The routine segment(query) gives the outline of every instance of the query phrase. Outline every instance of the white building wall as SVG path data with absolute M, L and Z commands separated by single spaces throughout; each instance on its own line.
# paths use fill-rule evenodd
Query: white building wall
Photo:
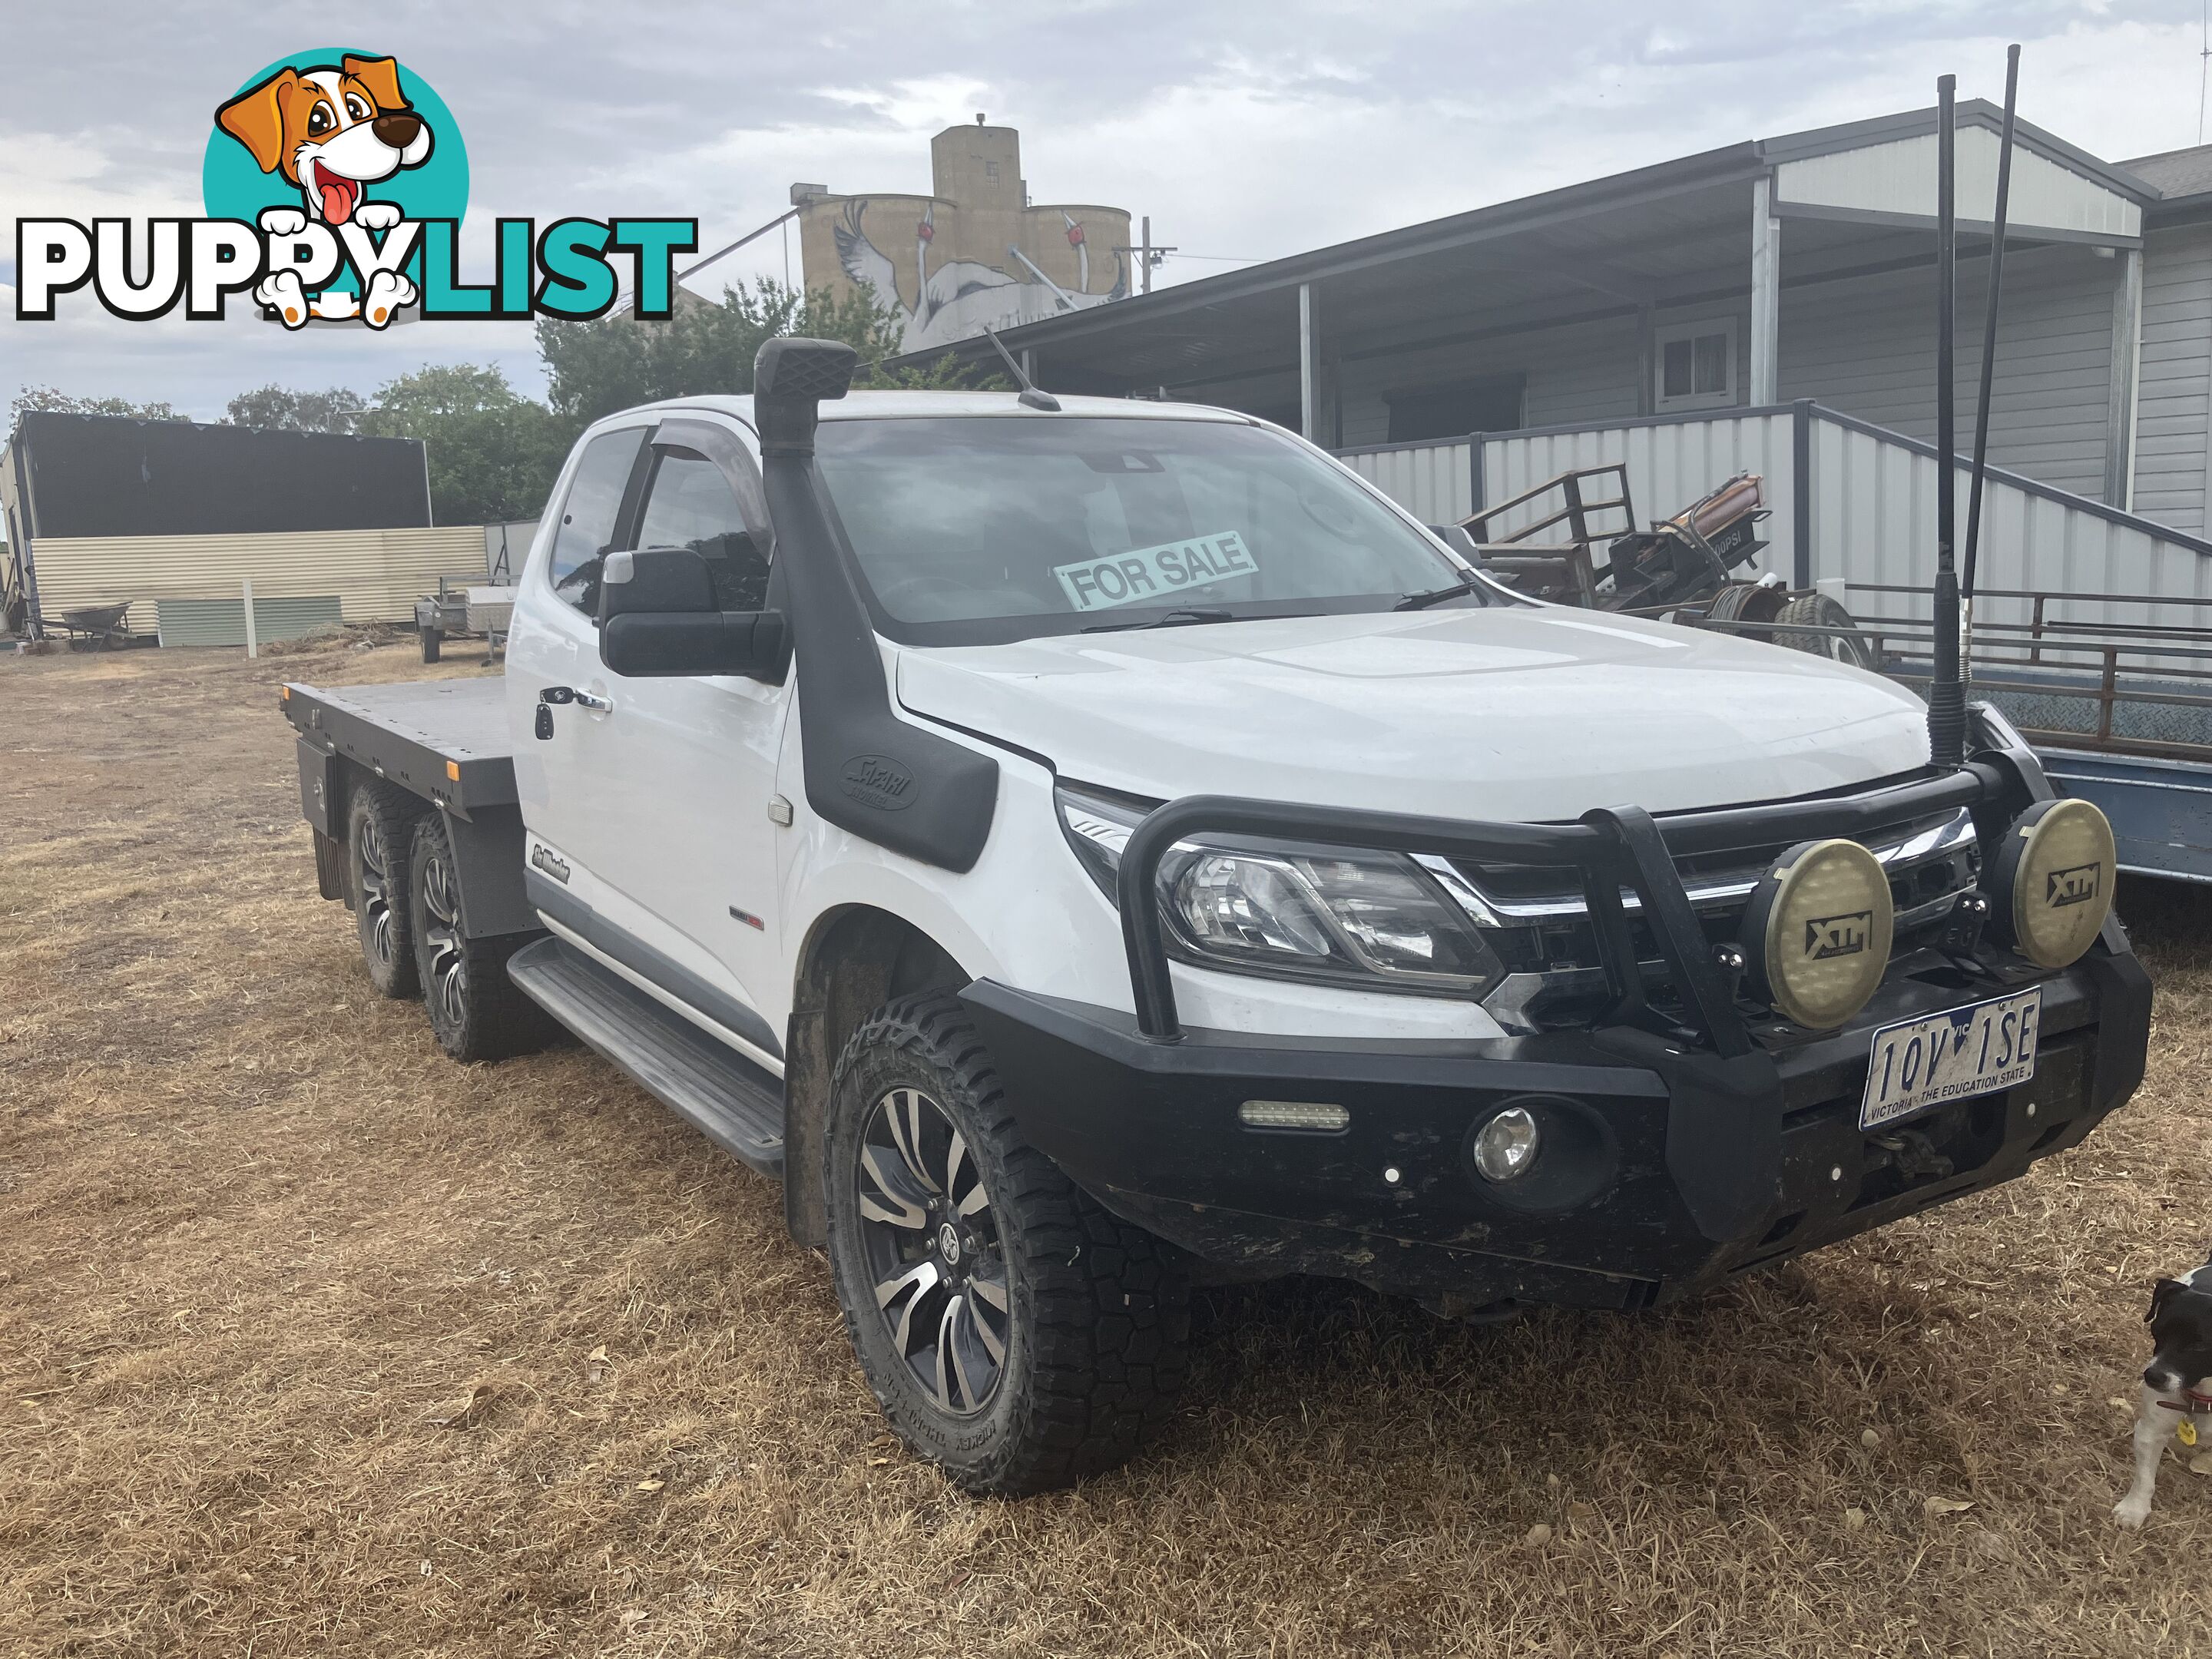
M 2179 528 L 2203 534 L 2207 528 L 2207 474 L 2212 462 L 2212 224 L 2154 232 L 2147 240 L 2144 260 L 2142 335 L 2139 371 L 2134 511 Z
M 1874 143 L 1782 164 L 1777 170 L 1776 200 L 1879 213 L 1934 216 L 1936 210 L 1938 138 L 1931 132 L 1889 143 Z M 2130 236 L 2140 234 L 2142 210 L 2112 187 L 2023 145 L 2015 146 L 2008 206 L 2008 221 L 2016 227 L 2037 226 L 2078 233 Z M 1960 220 L 1989 222 L 1993 216 L 2002 139 L 1985 126 L 1966 125 L 1956 134 L 1956 199 Z
M 154 626 L 154 603 L 164 599 L 237 598 L 245 581 L 252 581 L 256 599 L 337 595 L 346 623 L 412 620 L 415 598 L 434 588 L 441 574 L 482 578 L 485 544 L 483 526 L 470 526 L 228 535 L 36 538 L 32 544 L 41 611 L 52 618 L 67 608 L 131 601 L 131 628 L 147 632 Z
M 2094 499 L 2103 493 L 2113 291 L 2118 263 L 2071 245 L 2014 250 L 2007 255 L 1991 418 L 1990 462 Z M 1807 398 L 1928 442 L 1935 437 L 1935 283 L 1932 267 L 1784 288 L 1780 306 L 1779 377 L 1782 398 Z M 1971 451 L 1988 263 L 1972 258 L 1960 264 L 1956 366 L 1960 448 Z

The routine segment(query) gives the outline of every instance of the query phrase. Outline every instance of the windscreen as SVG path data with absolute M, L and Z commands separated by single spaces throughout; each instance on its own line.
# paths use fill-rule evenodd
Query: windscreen
M 1198 620 L 1383 609 L 1404 597 L 1460 582 L 1464 574 L 1421 534 L 1332 465 L 1268 429 L 1225 422 L 1042 416 L 907 418 L 824 422 L 817 432 L 818 465 L 888 630 L 922 642 L 984 641 L 1189 618 Z

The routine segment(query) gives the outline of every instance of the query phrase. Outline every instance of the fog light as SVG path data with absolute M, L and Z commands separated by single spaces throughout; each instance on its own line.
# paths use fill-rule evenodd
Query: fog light
M 2112 907 L 2116 850 L 2112 830 L 2102 811 L 2086 799 L 2063 799 L 2038 802 L 2017 818 L 2003 837 L 1996 862 L 1996 931 L 2019 953 L 2047 969 L 2067 967 L 2085 953 L 2100 932 Z
M 1259 1100 L 1249 1100 L 1240 1105 L 1238 1115 L 1244 1126 L 1255 1128 L 1334 1133 L 1343 1131 L 1349 1124 L 1349 1110 L 1337 1104 Z
M 1866 1005 L 1886 973 L 1893 945 L 1894 915 L 1887 877 L 1872 854 L 1855 841 L 1833 839 L 1798 844 L 1783 854 L 1756 886 L 1743 919 L 1741 940 L 1753 982 L 1783 1016 L 1813 1030 L 1840 1027 Z
M 1472 1157 L 1479 1172 L 1491 1182 L 1504 1182 L 1522 1176 L 1533 1165 L 1540 1148 L 1540 1134 L 1535 1117 L 1523 1107 L 1510 1107 L 1495 1114 L 1479 1131 L 1473 1142 Z

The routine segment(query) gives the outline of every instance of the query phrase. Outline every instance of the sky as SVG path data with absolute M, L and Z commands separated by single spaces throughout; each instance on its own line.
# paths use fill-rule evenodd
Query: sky
M 0 107 L 0 412 L 25 385 L 169 404 L 216 419 L 234 392 L 260 386 L 374 387 L 427 362 L 494 362 L 533 396 L 545 389 L 529 325 L 442 323 L 286 332 L 234 304 L 229 322 L 117 322 L 82 291 L 49 323 L 15 319 L 15 216 L 194 216 L 213 107 L 263 63 L 334 43 L 397 57 L 440 92 L 465 137 L 472 173 L 470 229 L 484 233 L 495 216 L 696 216 L 708 251 L 778 215 L 800 179 L 842 192 L 927 191 L 930 135 L 981 113 L 1021 130 L 1024 169 L 1036 199 L 1109 203 L 1151 217 L 1155 239 L 1182 249 L 1155 281 L 1179 282 L 1729 143 L 1931 105 L 1936 76 L 1956 72 L 1962 96 L 2002 97 L 2005 43 L 2023 43 L 2021 115 L 2107 161 L 2193 145 L 2201 133 L 2204 0 L 1831 0 L 1817 5 L 1719 0 L 1304 3 L 1304 0 L 1001 0 L 624 5 L 388 1 L 334 27 L 264 5 L 24 1 L 0 25 L 9 68 Z M 774 233 L 693 283 L 698 289 L 785 272 L 782 238 Z

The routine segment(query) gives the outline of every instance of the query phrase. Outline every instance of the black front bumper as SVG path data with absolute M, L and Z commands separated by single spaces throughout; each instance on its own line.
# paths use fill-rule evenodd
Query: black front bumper
M 997 1063 L 1023 1134 L 1108 1207 L 1224 1269 L 1255 1274 L 1310 1273 L 1350 1279 L 1458 1314 L 1515 1302 L 1613 1308 L 1644 1307 L 2017 1176 L 2039 1158 L 2075 1145 L 2139 1084 L 2149 1018 L 2150 983 L 2133 957 L 2100 947 L 2071 969 L 2045 977 L 2038 1071 L 2027 1084 L 1943 1106 L 1872 1134 L 1857 1126 L 1872 1030 L 1882 1024 L 2020 988 L 2034 978 L 1963 991 L 1907 978 L 1885 987 L 1852 1028 L 1789 1048 L 1725 1060 L 1629 1027 L 1482 1041 L 1352 1044 L 1188 1030 L 1173 1044 L 1146 1038 L 1127 1013 L 1029 995 L 984 980 L 963 994 Z M 1485 1181 L 1469 1161 L 1472 1133 L 1505 1103 L 1533 1097 L 1546 1121 L 1549 1182 L 1525 1193 Z M 1334 1103 L 1349 1110 L 1349 1127 L 1334 1133 L 1254 1130 L 1238 1110 L 1253 1099 Z
M 1312 1273 L 1346 1277 L 1461 1313 L 1517 1303 L 1644 1307 L 2021 1175 L 2037 1158 L 2074 1145 L 2140 1084 L 2148 1042 L 2151 988 L 2114 920 L 2087 957 L 2056 975 L 1963 936 L 1899 959 L 1856 1021 L 1825 1036 L 1780 1024 L 1741 996 L 1686 893 L 1678 861 L 1723 848 L 1856 836 L 1936 811 L 1971 811 L 1986 868 L 2021 811 L 2052 791 L 2026 750 L 1987 749 L 1966 766 L 1858 792 L 1655 817 L 1634 806 L 1595 810 L 1574 824 L 1463 822 L 1196 796 L 1158 807 L 1129 835 L 1116 877 L 1134 1014 L 1031 996 L 985 980 L 963 993 L 998 1064 L 1024 1135 L 1109 1208 L 1223 1267 L 1248 1273 Z M 1353 1042 L 1184 1030 L 1179 1019 L 1155 880 L 1179 838 L 1202 834 L 1285 836 L 1342 845 L 1577 871 L 1611 1000 L 1595 1026 L 1486 1041 Z M 1942 1106 L 1870 1134 L 1857 1121 L 1875 1030 L 2040 985 L 2044 988 L 2037 1073 L 2026 1084 Z M 1544 1150 L 1525 1176 L 1492 1184 L 1472 1164 L 1474 1133 L 1509 1103 L 1538 1117 Z M 1346 1127 L 1328 1134 L 1251 1128 L 1239 1108 L 1260 1101 L 1341 1108 Z M 1672 995 L 1656 1005 L 1623 894 L 1632 893 Z

